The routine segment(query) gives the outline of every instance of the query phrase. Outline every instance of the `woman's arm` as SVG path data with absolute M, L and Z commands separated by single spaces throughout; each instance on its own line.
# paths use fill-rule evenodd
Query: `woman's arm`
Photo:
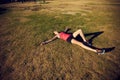
M 63 31 L 67 33 L 67 32 L 72 29 L 69 28 L 67 28 Z
M 59 38 L 58 37 L 57 35 L 52 38 L 48 40 L 41 43 L 41 45 L 44 45 L 49 43 Z

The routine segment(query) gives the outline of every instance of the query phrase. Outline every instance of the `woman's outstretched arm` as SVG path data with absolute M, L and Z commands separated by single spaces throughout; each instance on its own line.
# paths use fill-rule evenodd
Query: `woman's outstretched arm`
M 41 42 L 40 46 L 41 45 L 44 45 L 49 43 L 57 39 L 58 39 L 57 35 L 52 38 L 48 40 Z
M 72 29 L 69 28 L 67 28 L 63 31 L 67 33 L 67 32 Z

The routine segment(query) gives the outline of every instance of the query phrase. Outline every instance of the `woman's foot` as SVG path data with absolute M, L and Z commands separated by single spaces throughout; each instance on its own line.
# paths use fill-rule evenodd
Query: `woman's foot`
M 103 49 L 97 49 L 97 53 L 98 55 L 106 53 L 105 52 L 105 50 Z
M 93 44 L 89 43 L 88 39 L 87 41 L 84 42 L 90 46 L 93 46 L 91 45 Z

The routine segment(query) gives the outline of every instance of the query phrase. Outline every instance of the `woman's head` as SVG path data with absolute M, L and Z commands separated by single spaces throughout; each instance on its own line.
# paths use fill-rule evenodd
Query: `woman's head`
M 54 31 L 54 34 L 57 35 L 60 33 L 58 31 Z

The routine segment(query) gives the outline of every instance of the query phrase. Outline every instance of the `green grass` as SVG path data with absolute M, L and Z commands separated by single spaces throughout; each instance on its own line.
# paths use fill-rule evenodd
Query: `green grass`
M 17 11 L 13 11 L 15 10 L 13 9 L 8 12 L 0 15 L 0 22 L 2 23 L 0 27 L 0 50 L 1 48 L 0 55 L 0 78 L 4 80 L 9 80 L 7 79 L 14 80 L 78 80 L 76 79 L 83 80 L 105 80 L 107 79 L 112 80 L 116 79 L 119 75 L 119 44 L 120 44 L 118 36 L 119 30 L 118 23 L 114 21 L 116 17 L 115 15 L 114 17 L 112 10 L 110 11 L 101 10 L 95 9 L 90 12 L 81 11 L 78 13 L 73 15 L 71 14 L 64 14 L 56 12 L 53 13 L 45 12 L 44 13 L 40 12 L 30 11 L 30 14 L 24 15 L 26 11 L 17 9 Z M 100 35 L 93 40 L 94 45 L 98 47 L 113 47 L 113 46 L 117 47 L 117 49 L 104 55 L 97 55 L 94 53 L 90 51 L 84 49 L 76 45 L 72 45 L 61 40 L 57 40 L 44 46 L 40 46 L 39 43 L 50 38 L 53 36 L 53 31 L 56 30 L 61 31 L 65 29 L 67 27 L 72 28 L 71 32 L 72 32 L 80 28 L 86 33 L 90 33 L 95 32 L 104 31 L 104 33 Z M 87 39 L 91 38 L 88 35 Z M 82 14 L 86 14 L 87 15 L 82 15 Z M 113 76 L 112 78 L 110 77 Z

